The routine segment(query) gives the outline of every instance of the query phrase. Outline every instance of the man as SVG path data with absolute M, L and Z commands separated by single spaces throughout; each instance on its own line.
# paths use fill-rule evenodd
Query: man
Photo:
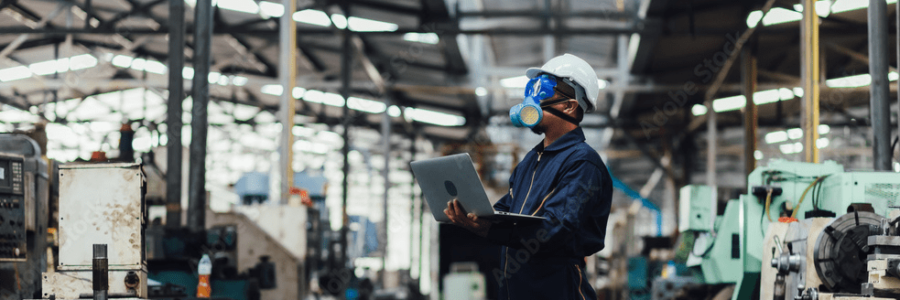
M 453 223 L 501 245 L 501 265 L 489 275 L 500 283 L 500 299 L 597 299 L 585 272 L 585 257 L 603 249 L 607 223 L 611 201 L 612 183 L 606 167 L 596 151 L 586 144 L 583 132 L 579 125 L 584 113 L 595 110 L 599 88 L 596 73 L 584 60 L 569 54 L 550 59 L 544 66 L 527 70 L 526 75 L 531 79 L 527 87 L 525 100 L 511 109 L 510 116 L 515 126 L 528 126 L 535 134 L 544 134 L 544 140 L 533 148 L 516 167 L 509 180 L 510 191 L 494 205 L 495 210 L 541 216 L 547 220 L 530 223 L 494 223 L 465 212 L 458 200 L 450 201 L 444 212 Z

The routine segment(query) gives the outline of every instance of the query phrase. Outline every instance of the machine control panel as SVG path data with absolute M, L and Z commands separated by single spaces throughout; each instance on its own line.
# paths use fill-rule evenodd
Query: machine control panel
M 26 247 L 25 212 L 24 193 L 25 189 L 24 164 L 24 158 L 20 156 L 0 154 L 0 261 L 17 260 L 24 260 L 27 254 Z

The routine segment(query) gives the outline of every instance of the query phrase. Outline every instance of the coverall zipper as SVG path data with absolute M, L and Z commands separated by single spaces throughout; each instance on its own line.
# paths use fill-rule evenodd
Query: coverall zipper
M 542 154 L 542 152 L 538 152 L 538 156 L 535 168 L 531 179 L 531 183 L 530 183 L 528 192 L 526 193 L 526 197 L 521 207 L 520 208 L 519 214 L 521 214 L 526 204 L 533 186 L 533 184 L 536 173 Z

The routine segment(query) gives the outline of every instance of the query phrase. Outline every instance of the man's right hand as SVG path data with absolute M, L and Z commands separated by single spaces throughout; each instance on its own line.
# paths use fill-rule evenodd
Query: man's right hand
M 482 237 L 486 237 L 489 229 L 492 223 L 488 220 L 480 219 L 473 213 L 467 213 L 457 199 L 455 199 L 448 202 L 448 206 L 444 211 L 444 212 L 453 224 L 460 226 Z

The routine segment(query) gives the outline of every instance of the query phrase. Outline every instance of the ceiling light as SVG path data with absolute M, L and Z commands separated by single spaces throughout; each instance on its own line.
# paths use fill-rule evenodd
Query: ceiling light
M 259 1 L 259 7 L 260 11 L 264 18 L 277 17 L 282 17 L 285 10 L 283 5 L 279 3 L 276 3 L 264 1 Z
M 818 126 L 818 131 L 820 135 L 828 134 L 830 131 L 830 126 L 825 124 L 822 124 Z
M 457 126 L 464 125 L 466 121 L 464 117 L 430 110 L 407 107 L 404 111 L 405 115 L 413 120 L 420 122 L 443 126 Z
M 802 137 L 803 135 L 803 130 L 799 128 L 793 128 L 787 130 L 787 134 L 790 139 L 798 139 Z
M 756 160 L 760 160 L 764 158 L 762 151 L 758 150 L 755 150 L 754 153 L 754 157 Z
M 299 126 L 294 126 L 291 131 L 293 135 L 303 137 L 310 137 L 314 135 L 315 134 L 315 130 L 311 128 L 307 127 Z
M 399 107 L 395 105 L 393 105 L 388 108 L 388 115 L 392 117 L 398 117 L 401 115 L 401 111 Z
M 742 108 L 746 103 L 746 98 L 742 95 L 733 96 L 722 98 L 713 101 L 713 109 L 717 112 L 736 110 Z
M 335 26 L 336 27 L 340 29 L 345 29 L 347 25 L 347 21 L 345 17 L 343 15 L 337 14 L 332 14 L 330 19 Z
M 772 144 L 787 141 L 788 137 L 787 133 L 784 131 L 774 131 L 776 132 L 771 132 L 766 134 L 765 136 L 765 140 L 767 144 Z
M 608 87 L 609 83 L 607 80 L 602 79 L 598 79 L 598 83 L 599 89 L 606 89 L 604 88 Z
M 757 26 L 759 22 L 763 17 L 763 12 L 759 10 L 758 10 L 751 12 L 748 16 L 746 22 L 749 28 L 753 28 Z
M 868 1 L 858 0 L 837 0 L 831 7 L 831 13 L 835 14 L 853 10 L 862 9 L 868 7 Z M 891 0 L 887 2 L 892 2 Z
M 304 88 L 300 87 L 294 87 L 292 90 L 292 96 L 293 98 L 298 99 L 302 98 L 306 91 L 308 91 Z M 279 96 L 281 93 L 282 92 L 279 92 Z
M 525 88 L 529 80 L 529 78 L 524 75 L 520 76 L 519 76 L 501 79 L 500 82 L 501 86 L 508 88 Z
M 400 27 L 394 23 L 385 22 L 363 18 L 355 17 L 351 16 L 349 19 L 350 30 L 357 32 L 392 32 L 396 31 Z
M 820 138 L 816 140 L 816 146 L 819 150 L 820 149 L 827 147 L 829 144 L 829 139 L 827 138 Z
M 252 0 L 218 0 L 216 5 L 220 8 L 235 11 L 246 13 L 255 14 L 259 13 L 260 7 Z
M 32 76 L 32 73 L 27 66 L 19 66 L 17 67 L 8 68 L 4 69 L 0 69 L 0 81 L 4 82 L 22 79 L 27 78 Z
M 783 144 L 779 146 L 780 151 L 785 154 L 792 154 L 801 152 L 803 149 L 803 145 L 800 143 L 796 143 L 792 144 Z
M 183 70 L 182 74 L 183 78 L 187 79 L 192 80 L 194 76 L 194 69 L 190 67 L 184 67 Z
M 37 75 L 47 75 L 57 73 L 63 73 L 69 70 L 69 58 L 64 58 L 57 60 L 51 60 L 43 62 L 35 63 L 28 66 L 31 72 Z
M 122 55 L 118 55 L 114 57 L 113 58 L 111 62 L 114 66 L 122 68 L 127 68 L 131 66 L 133 59 L 133 58 L 128 56 Z
M 478 96 L 486 96 L 488 93 L 487 89 L 483 87 L 477 87 L 475 90 L 475 94 Z
M 823 18 L 829 16 L 831 9 L 831 1 L 825 0 L 821 0 L 816 2 L 815 3 L 815 10 L 818 15 Z M 795 11 L 803 13 L 803 6 L 800 4 L 794 4 L 793 7 Z
M 386 106 L 383 102 L 364 99 L 353 97 L 349 97 L 347 104 L 349 108 L 370 113 L 376 113 L 374 114 L 385 112 Z
M 796 11 L 777 7 L 772 7 L 769 11 L 762 19 L 762 23 L 766 26 L 774 25 L 778 24 L 791 22 L 798 21 L 802 19 L 802 14 Z
M 167 69 L 166 65 L 160 62 L 153 60 L 146 60 L 145 64 L 144 69 L 148 72 L 159 74 L 165 74 Z
M 820 0 L 822 1 L 818 1 L 814 4 L 817 15 L 818 15 L 823 18 L 827 17 L 831 12 L 831 5 L 832 5 L 831 1 L 827 0 Z
M 243 86 L 247 84 L 248 80 L 248 78 L 241 76 L 234 76 L 231 81 L 233 85 L 238 86 Z
M 278 96 L 282 95 L 283 91 L 283 86 L 274 84 L 269 84 L 271 85 L 265 85 L 261 87 L 261 93 L 266 94 L 277 96 Z
M 846 88 L 867 86 L 871 84 L 871 76 L 868 74 L 862 74 L 858 75 L 854 75 L 840 78 L 830 79 L 826 80 L 826 86 L 833 88 Z
M 326 13 L 322 11 L 310 9 L 295 12 L 292 16 L 293 19 L 298 22 L 314 25 L 326 27 L 331 25 L 331 21 Z
M 437 44 L 439 41 L 439 36 L 435 33 L 422 33 L 411 32 L 403 34 L 403 39 L 406 41 L 423 43 L 430 44 Z
M 695 104 L 691 109 L 693 115 L 696 116 L 703 115 L 707 113 L 708 111 L 707 107 L 703 105 L 699 104 Z
M 70 70 L 78 70 L 90 68 L 95 67 L 98 63 L 98 59 L 90 54 L 82 54 L 84 55 L 79 55 L 71 57 L 69 61 L 69 66 Z
M 215 83 L 219 81 L 219 77 L 221 76 L 221 73 L 215 72 L 209 72 L 208 75 L 208 82 L 212 84 L 213 83 Z
M 805 95 L 804 94 L 803 88 L 799 87 L 795 87 L 792 89 L 795 96 L 799 98 L 801 98 Z

